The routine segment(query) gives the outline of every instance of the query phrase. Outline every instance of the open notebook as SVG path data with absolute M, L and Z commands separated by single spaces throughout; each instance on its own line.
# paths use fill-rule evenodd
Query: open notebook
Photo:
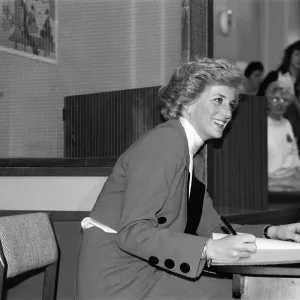
M 258 265 L 279 264 L 283 264 L 300 263 L 300 243 L 291 242 L 287 241 L 274 240 L 261 238 L 256 238 L 257 252 L 249 258 L 242 258 L 237 261 L 230 261 L 212 260 L 211 265 Z M 226 236 L 226 234 L 217 233 L 213 233 L 213 239 L 218 239 Z M 237 234 L 242 234 L 241 232 Z

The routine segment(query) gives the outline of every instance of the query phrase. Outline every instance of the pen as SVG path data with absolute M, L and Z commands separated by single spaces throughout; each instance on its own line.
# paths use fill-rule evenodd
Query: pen
M 221 216 L 221 219 L 227 229 L 229 230 L 231 234 L 236 235 L 237 235 L 236 231 L 235 231 L 228 220 L 225 216 Z

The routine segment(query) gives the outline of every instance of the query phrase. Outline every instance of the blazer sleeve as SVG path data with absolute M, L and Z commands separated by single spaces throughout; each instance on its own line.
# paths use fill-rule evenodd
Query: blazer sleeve
M 128 169 L 123 200 L 123 204 L 117 242 L 119 247 L 124 251 L 147 261 L 152 265 L 185 276 L 192 278 L 198 277 L 204 266 L 205 260 L 201 258 L 203 249 L 207 239 L 196 236 L 174 231 L 168 228 L 160 228 L 156 214 L 163 208 L 164 204 L 170 193 L 171 186 L 176 186 L 178 180 L 182 180 L 183 170 L 186 166 L 183 162 L 184 156 L 184 149 L 182 139 L 174 129 L 161 129 L 151 134 L 134 149 L 132 155 L 135 159 L 129 159 L 128 165 Z M 179 212 L 181 207 L 174 208 L 174 213 Z M 183 203 L 178 203 L 179 206 Z

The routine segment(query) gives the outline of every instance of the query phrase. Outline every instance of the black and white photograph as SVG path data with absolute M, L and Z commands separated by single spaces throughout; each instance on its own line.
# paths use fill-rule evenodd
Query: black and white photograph
M 0 300 L 300 300 L 300 0 L 0 0 Z

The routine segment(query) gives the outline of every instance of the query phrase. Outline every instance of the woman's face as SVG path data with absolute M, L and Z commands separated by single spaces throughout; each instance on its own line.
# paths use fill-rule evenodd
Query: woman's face
M 285 113 L 290 103 L 290 101 L 284 98 L 280 92 L 276 92 L 273 96 L 267 96 L 268 102 L 269 113 L 268 111 L 269 116 L 275 119 L 280 119 Z
M 252 90 L 257 90 L 259 87 L 262 81 L 263 77 L 263 71 L 259 70 L 255 70 L 255 72 L 254 70 L 249 78 L 249 82 L 251 86 L 254 89 Z
M 226 86 L 219 86 L 215 85 L 206 87 L 203 93 L 197 98 L 195 102 L 191 104 L 187 109 L 191 112 L 186 117 L 193 126 L 201 138 L 205 141 L 209 139 L 221 138 L 224 130 L 227 125 L 230 121 L 232 117 L 232 112 L 236 105 L 236 89 Z
M 292 54 L 291 56 L 290 65 L 295 68 L 299 70 L 300 70 L 300 52 L 299 50 L 295 50 Z

